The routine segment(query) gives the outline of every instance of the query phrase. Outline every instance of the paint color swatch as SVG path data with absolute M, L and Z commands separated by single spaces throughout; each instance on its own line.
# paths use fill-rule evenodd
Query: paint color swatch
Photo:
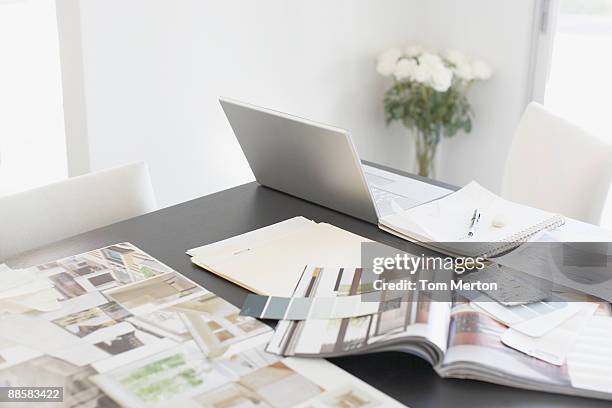
M 317 319 L 321 320 L 357 317 L 377 313 L 380 307 L 380 301 L 369 294 L 368 301 L 364 301 L 361 295 L 333 297 L 275 297 L 255 295 L 248 295 L 240 311 L 241 315 L 264 319 L 285 320 L 298 320 Z

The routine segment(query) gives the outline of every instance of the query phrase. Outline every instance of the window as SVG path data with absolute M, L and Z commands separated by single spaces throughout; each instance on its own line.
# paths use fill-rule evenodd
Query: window
M 67 177 L 67 167 L 58 34 L 54 0 L 0 0 L 0 53 L 2 60 L 0 64 L 0 195 L 8 194 L 49 183 Z
M 545 105 L 555 112 L 588 130 L 612 142 L 612 123 L 609 119 L 610 94 L 612 90 L 612 20 L 612 0 L 560 0 L 549 76 L 546 86 L 544 101 Z

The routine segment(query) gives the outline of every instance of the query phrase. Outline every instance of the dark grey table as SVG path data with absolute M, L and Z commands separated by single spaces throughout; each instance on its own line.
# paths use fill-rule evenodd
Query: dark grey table
M 204 287 L 240 307 L 247 291 L 193 265 L 185 250 L 220 240 L 300 215 L 319 222 L 327 222 L 373 240 L 401 249 L 409 250 L 415 246 L 380 230 L 378 226 L 252 183 L 244 185 L 203 197 L 73 237 L 7 261 L 10 266 L 30 266 L 102 247 L 113 243 L 129 241 Z M 330 359 L 330 361 L 398 400 L 411 407 L 611 407 L 609 402 L 514 389 L 476 381 L 439 378 L 430 365 L 419 358 L 405 353 L 386 352 L 376 354 Z M 450 186 L 435 182 L 446 187 Z

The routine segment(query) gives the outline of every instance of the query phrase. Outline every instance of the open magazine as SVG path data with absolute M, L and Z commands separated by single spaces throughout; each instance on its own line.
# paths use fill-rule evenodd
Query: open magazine
M 114 408 L 163 407 L 246 407 L 277 408 L 293 406 L 316 407 L 379 406 L 402 406 L 398 402 L 325 360 L 285 358 L 266 352 L 265 347 L 273 331 L 257 320 L 239 315 L 239 309 L 176 272 L 128 242 L 117 244 L 23 270 L 12 270 L 4 265 L 0 268 L 0 387 L 63 387 L 63 402 L 44 402 L 45 406 Z
M 494 302 L 480 304 L 458 298 L 452 302 L 433 301 L 431 292 L 416 289 L 405 293 L 401 298 L 391 293 L 388 297 L 383 293 L 376 306 L 376 312 L 359 316 L 335 319 L 280 320 L 267 349 L 271 352 L 287 356 L 339 356 L 389 350 L 403 351 L 415 354 L 430 362 L 441 377 L 468 378 L 521 388 L 606 399 L 612 399 L 612 351 L 609 345 L 612 338 L 612 318 L 609 302 L 585 302 L 558 302 L 549 305 L 544 303 L 506 308 Z M 509 326 L 492 317 L 496 308 L 502 308 L 508 321 L 513 321 L 508 313 L 515 312 L 517 318 L 528 312 L 531 317 L 541 314 L 543 319 L 550 320 L 546 314 L 553 310 L 576 308 L 582 305 L 592 305 L 588 318 L 576 317 L 577 324 L 584 325 L 563 360 L 559 361 L 542 354 L 537 358 L 531 349 L 520 351 L 505 344 L 515 342 L 522 334 L 509 330 Z M 324 298 L 361 295 L 372 289 L 360 280 L 361 268 L 328 268 L 306 267 L 293 297 L 319 297 Z M 567 339 L 569 335 L 552 331 L 552 339 Z M 508 339 L 508 333 L 515 335 Z

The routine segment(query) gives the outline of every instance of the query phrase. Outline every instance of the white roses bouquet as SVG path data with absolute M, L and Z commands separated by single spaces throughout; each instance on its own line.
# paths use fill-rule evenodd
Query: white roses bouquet
M 433 169 L 436 150 L 442 136 L 452 138 L 460 129 L 470 133 L 472 125 L 472 111 L 466 96 L 468 90 L 475 81 L 488 79 L 493 72 L 485 62 L 474 59 L 458 51 L 450 50 L 440 55 L 425 50 L 417 46 L 410 46 L 402 50 L 394 48 L 386 51 L 378 57 L 377 70 L 381 75 L 394 78 L 393 86 L 385 93 L 384 104 L 387 123 L 399 121 L 408 128 L 416 132 L 416 146 L 417 172 L 423 176 L 429 176 Z

